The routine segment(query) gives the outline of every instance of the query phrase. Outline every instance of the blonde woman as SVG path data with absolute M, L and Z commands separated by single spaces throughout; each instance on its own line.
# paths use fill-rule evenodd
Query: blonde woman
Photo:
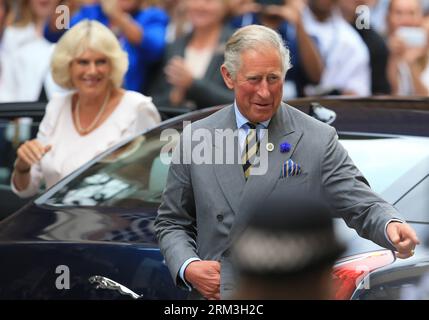
M 388 33 L 387 38 L 390 53 L 387 72 L 392 88 L 393 94 L 404 96 L 409 95 L 428 96 L 429 92 L 429 65 L 428 52 L 429 48 L 428 31 L 424 29 L 424 22 L 423 9 L 419 0 L 391 0 L 389 7 L 387 18 Z M 420 42 L 413 43 L 413 39 Z
M 165 33 L 169 18 L 165 12 L 160 8 L 153 6 L 148 6 L 145 0 L 100 0 L 96 1 L 91 1 L 82 5 L 78 11 L 71 17 L 70 24 L 72 26 L 85 19 L 97 20 L 110 28 L 116 34 L 123 48 L 127 53 L 129 58 L 130 67 L 124 78 L 124 88 L 136 91 L 145 92 L 148 83 L 147 79 L 154 64 L 158 62 L 162 56 L 165 46 Z M 46 28 L 44 34 L 47 39 L 52 42 L 56 42 L 65 30 L 56 30 L 51 23 L 49 28 Z M 145 5 L 144 9 L 141 8 L 144 3 Z
M 96 21 L 84 20 L 66 32 L 56 46 L 51 64 L 53 77 L 57 84 L 66 89 L 73 90 L 70 94 L 54 97 L 48 104 L 45 116 L 40 125 L 36 140 L 28 141 L 18 148 L 14 171 L 12 177 L 12 188 L 20 197 L 28 197 L 37 193 L 43 180 L 48 188 L 95 156 L 117 143 L 159 123 L 161 118 L 150 98 L 136 92 L 122 90 L 121 86 L 128 67 L 128 59 L 115 36 L 108 28 Z

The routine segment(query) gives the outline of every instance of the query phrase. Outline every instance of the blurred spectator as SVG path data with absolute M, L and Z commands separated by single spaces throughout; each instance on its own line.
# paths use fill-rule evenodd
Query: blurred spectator
M 303 16 L 304 25 L 308 33 L 317 39 L 322 58 L 324 62 L 324 70 L 320 84 L 314 87 L 309 87 L 306 91 L 308 95 L 330 95 L 334 94 L 366 96 L 370 94 L 371 90 L 370 60 L 368 50 L 364 42 L 358 34 L 344 19 L 338 9 L 336 0 L 308 0 L 308 7 L 304 9 Z
M 388 25 L 388 44 L 390 51 L 390 55 L 388 65 L 388 75 L 392 88 L 393 94 L 402 95 L 418 95 L 427 96 L 429 93 L 429 76 L 428 53 L 429 46 L 428 41 L 428 33 L 423 24 L 423 11 L 419 0 L 391 0 L 387 19 Z
M 113 32 L 117 35 L 124 50 L 128 53 L 130 66 L 124 80 L 124 88 L 131 90 L 144 92 L 146 88 L 148 74 L 150 69 L 154 62 L 158 61 L 162 56 L 165 46 L 165 35 L 166 29 L 169 19 L 166 13 L 162 9 L 152 6 L 141 9 L 144 0 L 101 0 L 91 4 L 82 5 L 71 19 L 70 25 L 73 26 L 77 23 L 85 19 L 89 19 L 96 20 L 111 28 Z M 45 37 L 49 40 L 53 42 L 57 41 L 64 31 L 55 29 L 51 20 L 49 27 L 45 28 Z
M 167 43 L 172 43 L 178 38 L 183 36 L 191 31 L 191 25 L 187 19 L 185 9 L 185 1 L 181 0 L 160 0 L 161 4 L 164 9 L 170 17 L 170 21 L 168 25 L 166 35 L 166 39 Z
M 356 21 L 357 21 L 356 8 L 361 5 L 366 5 L 372 1 L 364 0 L 340 0 L 339 3 L 342 14 L 346 20 L 356 31 L 359 34 L 369 50 L 370 57 L 371 77 L 371 91 L 372 95 L 389 94 L 391 90 L 389 82 L 387 78 L 387 63 L 389 55 L 389 51 L 383 38 L 373 29 L 371 25 L 367 26 L 370 28 L 358 28 Z M 375 19 L 371 18 L 371 23 Z
M 303 195 L 295 197 L 278 193 L 274 196 L 271 196 L 254 210 L 248 219 L 247 227 L 239 234 L 234 242 L 232 252 L 234 265 L 239 277 L 237 290 L 233 298 L 242 299 L 331 299 L 335 297 L 332 285 L 332 268 L 335 261 L 345 249 L 343 244 L 338 241 L 335 235 L 330 211 L 324 203 L 313 198 L 304 198 Z
M 96 21 L 84 20 L 65 33 L 56 46 L 51 64 L 54 80 L 61 86 L 75 91 L 66 95 L 56 95 L 48 104 L 45 115 L 40 125 L 36 139 L 28 141 L 19 147 L 12 177 L 12 189 L 21 197 L 36 195 L 43 181 L 48 188 L 94 157 L 120 141 L 131 137 L 145 129 L 153 126 L 160 122 L 160 117 L 150 98 L 136 92 L 120 89 L 128 64 L 127 56 L 113 33 L 102 24 Z
M 232 103 L 234 99 L 233 93 L 226 86 L 219 71 L 223 61 L 224 47 L 227 40 L 232 34 L 232 29 L 224 25 L 225 20 L 228 14 L 228 0 L 185 0 L 186 11 L 193 28 L 192 32 L 169 45 L 160 70 L 157 75 L 149 92 L 157 106 L 168 107 L 174 107 L 203 108 L 219 104 Z
M 53 89 L 47 85 L 47 80 L 49 72 L 49 63 L 51 54 L 53 49 L 51 44 L 43 38 L 43 27 L 50 15 L 54 12 L 58 0 L 24 0 L 14 5 L 16 10 L 12 10 L 8 19 L 12 24 L 5 29 L 2 41 L 2 47 L 0 59 L 1 63 L 0 86 L 0 102 L 27 101 L 31 101 L 44 100 L 47 93 L 48 97 Z
M 280 33 L 290 51 L 292 68 L 287 75 L 284 93 L 286 98 L 300 96 L 304 96 L 304 87 L 308 84 L 318 84 L 321 79 L 323 68 L 323 63 L 316 45 L 304 28 L 302 20 L 302 12 L 305 6 L 304 0 L 286 0 L 268 1 L 271 3 L 279 3 L 276 5 L 265 5 L 265 1 L 233 0 L 233 11 L 237 16 L 232 21 L 233 27 L 241 27 L 251 24 L 261 24 L 271 28 Z
M 386 31 L 387 31 L 386 20 L 390 0 L 360 0 L 358 5 L 365 5 L 369 7 L 370 11 L 370 17 L 371 21 L 370 22 L 371 28 L 380 35 L 385 35 Z

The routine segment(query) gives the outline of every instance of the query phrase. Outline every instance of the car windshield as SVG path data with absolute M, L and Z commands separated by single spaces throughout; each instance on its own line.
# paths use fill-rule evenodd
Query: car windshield
M 166 183 L 168 166 L 161 161 L 162 149 L 170 141 L 160 141 L 161 130 L 154 130 L 136 138 L 122 147 L 97 160 L 84 170 L 69 177 L 38 199 L 35 203 L 56 206 L 99 206 L 131 208 L 137 208 L 149 203 L 155 205 L 160 203 L 162 192 Z M 366 177 L 375 191 L 381 194 L 417 164 L 429 158 L 429 139 L 408 137 L 401 138 L 381 137 L 376 138 L 368 136 L 344 135 L 339 139 L 349 153 L 352 159 Z
M 361 171 L 370 184 L 372 189 L 377 193 L 382 194 L 393 184 L 413 168 L 422 162 L 429 160 L 429 138 L 410 137 L 388 138 L 355 138 L 351 136 L 343 136 L 340 140 L 343 145 L 356 165 Z

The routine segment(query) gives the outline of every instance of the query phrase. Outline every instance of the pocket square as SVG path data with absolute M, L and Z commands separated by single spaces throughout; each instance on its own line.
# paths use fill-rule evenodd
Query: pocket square
M 302 171 L 300 165 L 294 162 L 294 161 L 290 159 L 286 161 L 283 164 L 281 172 L 281 178 L 283 178 L 300 175 Z

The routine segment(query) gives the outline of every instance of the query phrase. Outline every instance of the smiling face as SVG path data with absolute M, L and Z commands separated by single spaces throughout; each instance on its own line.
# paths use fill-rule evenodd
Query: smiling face
M 390 3 L 390 9 L 387 20 L 388 20 L 389 31 L 393 33 L 396 29 L 403 26 L 412 27 L 418 27 L 422 25 L 423 19 L 423 14 L 422 9 L 418 0 L 395 0 Z
M 259 50 L 249 49 L 241 53 L 241 64 L 234 78 L 223 65 L 221 70 L 224 80 L 228 87 L 234 90 L 237 105 L 242 115 L 252 122 L 262 122 L 271 119 L 280 106 L 283 94 L 283 84 L 282 61 L 279 52 L 273 48 L 270 50 Z
M 107 56 L 99 52 L 87 48 L 82 54 L 78 56 L 71 62 L 70 71 L 71 78 L 73 85 L 79 93 L 80 95 L 93 96 L 103 95 L 106 94 L 112 83 L 110 77 L 112 69 L 111 64 Z

